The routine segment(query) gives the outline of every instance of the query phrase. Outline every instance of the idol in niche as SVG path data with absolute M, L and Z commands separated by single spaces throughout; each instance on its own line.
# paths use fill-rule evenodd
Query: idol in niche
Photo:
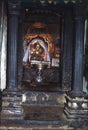
M 41 73 L 43 72 L 41 72 L 44 66 L 45 66 L 49 67 L 50 65 L 50 60 L 49 47 L 48 49 L 49 45 L 42 39 L 44 38 L 37 37 L 33 39 L 29 42 L 29 43 L 26 51 L 23 58 L 23 62 L 26 63 L 28 62 L 32 68 L 34 64 L 35 66 L 36 64 L 38 71 L 38 76 L 36 77 L 36 81 L 39 82 L 43 81 L 42 80 Z
M 26 48 L 24 52 L 23 63 L 23 65 L 28 66 L 29 66 L 30 69 L 34 67 L 38 70 L 37 73 L 36 80 L 38 83 L 42 82 L 42 73 L 44 69 L 45 68 L 49 69 L 50 67 L 50 73 L 52 73 L 54 67 L 59 67 L 59 63 L 60 59 L 58 58 L 60 58 L 59 51 L 56 51 L 57 49 L 53 40 L 53 38 L 51 34 L 43 32 L 42 33 L 38 32 L 37 31 L 38 30 L 41 30 L 43 27 L 43 30 L 47 30 L 44 28 L 46 27 L 41 24 L 38 23 L 32 26 L 32 27 L 31 31 L 30 31 L 26 34 L 24 38 L 25 40 L 24 39 L 24 44 L 22 45 L 27 45 L 23 48 L 27 47 Z M 35 31 L 34 31 L 32 30 L 37 30 L 36 31 Z M 37 33 L 32 33 L 35 32 Z M 48 69 L 47 71 L 49 71 Z

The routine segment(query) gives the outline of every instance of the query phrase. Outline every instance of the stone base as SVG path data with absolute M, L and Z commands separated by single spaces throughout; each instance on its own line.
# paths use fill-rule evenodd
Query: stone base
M 85 93 L 81 92 L 83 93 L 78 92 L 81 94 L 79 94 L 72 92 L 71 93 L 67 93 L 66 98 L 66 102 L 64 110 L 64 112 L 67 117 L 67 118 L 78 119 L 85 119 L 83 118 L 88 119 L 88 97 Z
M 5 90 L 2 95 L 2 105 L 1 118 L 4 119 L 22 119 L 22 106 L 21 108 L 22 101 L 22 97 L 21 92 L 15 91 L 17 90 L 13 91 L 9 90 Z
M 76 96 L 76 99 L 72 97 L 69 95 L 57 93 L 58 97 L 53 93 L 32 92 L 26 92 L 28 93 L 17 91 L 5 91 L 4 93 L 3 91 L 2 102 L 1 123 L 1 124 L 0 128 L 3 130 L 26 130 L 49 130 L 87 130 L 88 126 L 88 122 L 87 118 L 86 114 L 88 111 L 85 104 L 88 103 L 87 99 L 83 97 L 82 99 L 82 96 L 80 101 L 80 98 Z M 77 115 L 77 119 L 71 119 L 69 120 L 63 113 L 64 104 L 60 102 L 64 101 L 64 96 L 66 96 L 66 98 L 67 106 L 65 103 L 65 107 L 64 111 L 66 115 L 70 118 L 73 118 Z M 74 103 L 79 104 L 83 107 L 80 108 L 82 109 L 74 108 Z M 78 119 L 78 117 L 82 117 L 83 114 L 83 117 L 86 117 L 85 119 L 83 118 Z M 28 119 L 25 119 L 26 117 L 27 114 L 29 116 Z M 24 116 L 24 114 L 25 110 L 26 112 Z M 22 97 L 22 93 L 23 95 L 23 100 Z M 33 116 L 32 114 L 34 114 L 34 118 Z M 25 117 L 25 118 L 22 117 L 26 116 Z M 40 115 L 41 117 L 41 118 L 39 117 Z M 61 110 L 60 108 L 61 106 Z M 36 115 L 36 119 L 35 117 Z M 70 104 L 72 105 L 69 105 Z M 81 113 L 82 112 L 84 113 Z M 71 117 L 70 116 L 71 114 Z M 79 115 L 81 116 L 78 116 Z

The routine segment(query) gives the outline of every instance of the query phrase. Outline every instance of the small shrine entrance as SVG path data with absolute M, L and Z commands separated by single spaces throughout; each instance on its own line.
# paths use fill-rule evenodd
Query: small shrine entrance
M 2 93 L 2 103 L 1 120 L 3 126 L 3 122 L 7 123 L 11 121 L 13 125 L 17 124 L 17 119 L 19 120 L 19 124 L 23 125 L 23 127 L 27 126 L 34 124 L 38 125 L 39 122 L 42 126 L 46 126 L 51 125 L 60 128 L 65 125 L 69 122 L 68 127 L 69 125 L 73 128 L 75 127 L 74 124 L 78 122 L 81 126 L 82 122 L 87 122 L 88 117 L 87 112 L 88 114 L 88 95 L 83 92 L 83 66 L 84 60 L 83 56 L 84 52 L 84 39 L 85 19 L 85 15 L 87 11 L 85 4 L 78 2 L 79 3 L 70 2 L 66 3 L 62 2 L 56 2 L 53 0 L 52 3 L 48 2 L 43 2 L 42 0 L 38 1 L 32 1 L 30 2 L 22 0 L 20 1 L 13 1 L 9 0 L 6 4 L 8 9 L 7 14 L 8 15 L 7 19 L 8 23 L 7 28 L 8 28 L 7 43 L 7 65 L 6 63 L 7 71 L 6 73 L 7 77 L 6 87 Z

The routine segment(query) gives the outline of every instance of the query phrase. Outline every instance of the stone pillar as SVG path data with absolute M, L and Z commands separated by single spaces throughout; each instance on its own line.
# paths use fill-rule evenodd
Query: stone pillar
M 84 13 L 83 9 L 79 8 L 81 7 L 76 7 L 75 12 L 76 13 L 75 16 L 76 14 L 75 19 L 75 37 L 74 42 L 75 46 L 74 44 L 75 48 L 75 50 L 74 54 L 75 52 L 74 56 L 75 60 L 74 58 L 74 67 L 73 65 L 74 69 L 73 82 L 73 92 L 74 90 L 77 94 L 78 93 L 83 90 L 83 53 L 84 49 L 83 51 L 84 47 L 84 34 L 85 20 L 83 16 L 85 15 L 81 14 L 80 15 L 81 9 Z
M 68 92 L 66 98 L 65 110 L 64 110 L 66 115 L 67 115 L 68 118 L 88 118 L 88 95 L 85 93 L 83 93 L 83 58 L 84 42 L 84 35 L 85 19 L 85 6 L 82 4 L 76 4 L 78 5 L 74 5 L 74 34 L 74 51 L 73 72 L 73 80 L 72 91 Z
M 72 14 L 72 10 L 73 6 L 72 8 L 72 3 L 68 3 L 70 4 L 65 5 L 65 7 L 63 11 L 63 19 L 62 24 L 63 28 L 62 32 L 63 34 L 61 35 L 62 43 L 63 43 L 62 48 L 62 60 L 61 58 L 62 62 L 62 89 L 63 91 L 67 91 L 71 90 L 72 76 L 72 59 L 73 43 L 73 21 Z
M 8 6 L 8 51 L 7 56 L 8 54 L 8 60 L 7 65 L 8 65 L 7 69 L 8 67 L 7 71 L 8 69 L 7 74 L 7 85 L 8 89 L 12 89 L 12 90 L 17 88 L 17 50 L 18 34 L 18 21 L 20 10 L 20 6 L 19 2 L 17 3 L 10 3 L 9 1 Z
M 2 97 L 2 107 L 1 118 L 4 119 L 15 119 L 15 118 L 17 119 L 22 118 L 22 109 L 21 105 L 22 99 L 22 95 L 20 90 L 18 90 L 17 85 L 17 50 L 18 34 L 18 28 L 20 7 L 20 2 L 18 1 L 17 3 L 16 1 L 14 2 L 9 1 L 8 4 L 8 39 L 7 50 L 8 48 L 7 53 L 7 60 L 8 58 L 7 63 L 7 89 L 3 92 Z

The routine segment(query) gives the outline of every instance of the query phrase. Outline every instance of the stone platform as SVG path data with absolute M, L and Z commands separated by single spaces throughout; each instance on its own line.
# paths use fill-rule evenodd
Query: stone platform
M 1 125 L 0 130 L 86 130 L 88 129 L 88 125 L 87 120 L 77 119 L 67 119 L 65 115 L 61 113 L 63 113 L 63 107 L 53 106 L 45 106 L 39 105 L 41 106 L 34 105 L 30 105 L 32 106 L 23 106 L 24 108 L 25 114 L 23 114 L 23 119 L 13 119 L 15 118 L 10 119 L 12 118 L 8 119 L 10 118 L 5 119 L 1 119 Z
M 81 121 L 80 119 L 79 121 L 75 120 L 66 120 L 50 121 L 44 121 L 28 120 L 1 120 L 1 123 L 0 130 L 88 130 L 88 125 L 87 120 Z
M 87 130 L 88 126 L 88 118 L 84 118 L 84 119 L 80 117 L 81 118 L 73 119 L 67 118 L 65 114 L 64 113 L 64 107 L 66 94 L 64 93 L 53 93 L 35 92 L 27 92 L 27 93 L 23 91 L 21 95 L 19 92 L 10 92 L 6 91 L 2 94 L 4 94 L 2 98 L 2 106 L 0 130 Z M 25 98 L 22 97 L 26 96 L 25 97 Z

